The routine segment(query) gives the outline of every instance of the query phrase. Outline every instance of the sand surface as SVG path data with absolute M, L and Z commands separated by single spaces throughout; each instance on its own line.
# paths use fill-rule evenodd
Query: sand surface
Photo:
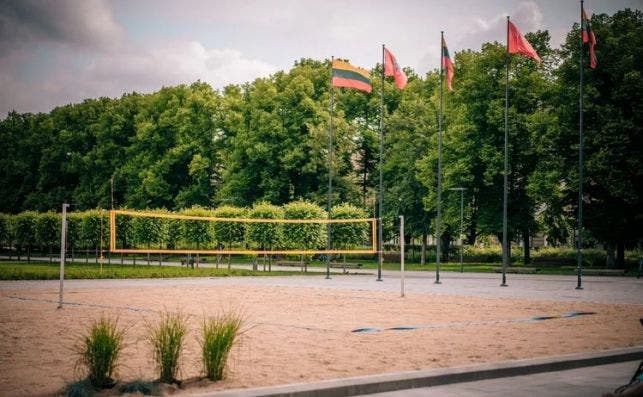
M 17 284 L 0 289 L 0 396 L 58 394 L 67 382 L 79 379 L 84 374 L 75 365 L 74 347 L 83 331 L 92 321 L 104 315 L 117 316 L 120 324 L 126 328 L 126 344 L 116 376 L 121 381 L 157 378 L 146 338 L 150 324 L 154 324 L 163 310 L 179 310 L 189 316 L 189 330 L 182 359 L 181 380 L 201 376 L 198 338 L 203 317 L 221 312 L 232 307 L 242 310 L 246 318 L 245 330 L 239 345 L 234 348 L 227 379 L 219 383 L 197 382 L 178 394 L 215 390 L 284 384 L 391 372 L 467 365 L 643 345 L 643 334 L 638 319 L 643 317 L 643 305 L 543 301 L 439 295 L 427 293 L 401 297 L 396 293 L 362 290 L 254 285 L 209 285 L 141 286 L 134 283 L 103 288 L 66 288 L 65 301 L 76 303 L 57 311 L 58 288 L 50 283 L 47 288 L 30 288 Z M 536 321 L 530 320 L 534 316 L 559 316 L 574 311 L 593 311 L 594 315 Z M 374 327 L 382 331 L 373 333 L 350 332 L 361 327 Z M 416 330 L 398 331 L 386 328 L 417 325 Z

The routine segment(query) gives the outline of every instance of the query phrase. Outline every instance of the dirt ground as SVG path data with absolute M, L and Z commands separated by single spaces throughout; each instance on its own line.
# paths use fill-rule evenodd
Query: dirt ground
M 103 315 L 118 316 L 119 324 L 126 328 L 126 343 L 117 372 L 120 381 L 157 379 L 146 338 L 150 324 L 156 323 L 162 310 L 179 310 L 189 316 L 189 331 L 182 360 L 181 380 L 201 376 L 198 337 L 203 317 L 233 308 L 242 310 L 246 318 L 245 330 L 240 343 L 233 351 L 227 379 L 221 382 L 187 382 L 192 386 L 177 392 L 184 395 L 193 392 L 274 385 L 392 372 L 468 365 L 643 345 L 643 335 L 638 319 L 643 317 L 643 305 L 559 302 L 420 294 L 400 298 L 399 294 L 363 290 L 245 285 L 143 286 L 128 284 L 111 288 L 67 288 L 65 301 L 75 303 L 57 311 L 58 289 L 52 288 L 4 288 L 0 290 L 0 396 L 59 394 L 67 382 L 79 379 L 84 375 L 75 365 L 73 349 L 84 329 L 93 321 Z M 540 321 L 530 320 L 535 316 L 560 316 L 573 311 L 591 311 L 597 314 Z M 374 327 L 381 331 L 370 333 L 351 332 L 361 327 Z M 386 328 L 416 325 L 414 330 L 399 331 Z

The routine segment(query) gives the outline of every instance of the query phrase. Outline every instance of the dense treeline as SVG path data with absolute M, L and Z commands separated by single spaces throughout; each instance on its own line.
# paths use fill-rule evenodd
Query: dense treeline
M 216 249 L 243 250 L 317 250 L 326 248 L 327 240 L 326 223 L 251 223 L 242 221 L 208 221 L 174 218 L 116 214 L 116 241 L 117 248 L 212 250 Z M 25 254 L 29 260 L 33 250 L 50 256 L 60 248 L 61 238 L 61 215 L 51 212 L 38 213 L 33 211 L 25 211 L 17 214 L 0 214 L 0 247 L 6 248 L 10 257 L 15 252 L 18 258 Z M 314 203 L 303 201 L 295 201 L 282 206 L 260 202 L 247 209 L 225 205 L 215 209 L 208 209 L 196 206 L 173 213 L 166 210 L 152 210 L 152 214 L 169 215 L 182 215 L 231 219 L 238 218 L 263 219 L 327 219 L 326 211 Z M 66 240 L 67 248 L 73 257 L 75 251 L 82 250 L 87 255 L 91 250 L 96 261 L 109 244 L 109 212 L 104 209 L 68 213 Z M 334 223 L 332 249 L 363 249 L 370 246 L 371 222 Z M 361 208 L 345 203 L 332 208 L 331 217 L 335 219 L 365 219 L 367 214 Z
M 57 108 L 46 114 L 20 114 L 12 111 L 0 124 L 0 139 L 3 149 L 0 164 L 0 212 L 15 213 L 26 210 L 57 210 L 64 201 L 74 204 L 76 209 L 110 208 L 112 183 L 115 207 L 178 209 L 227 205 L 247 207 L 262 200 L 279 206 L 300 199 L 324 205 L 328 180 L 329 62 L 302 59 L 289 71 L 218 91 L 203 82 L 164 88 L 154 94 L 128 94 L 118 99 L 100 98 Z M 509 132 L 510 152 L 509 231 L 513 241 L 526 240 L 541 231 L 551 244 L 573 244 L 578 195 L 578 124 L 579 28 L 575 25 L 560 49 L 551 49 L 547 31 L 532 32 L 526 36 L 544 60 L 542 67 L 522 57 L 512 57 L 509 93 Z M 592 25 L 600 44 L 596 47 L 599 66 L 594 71 L 585 66 L 585 182 L 584 186 L 585 242 L 606 244 L 609 254 L 622 264 L 624 248 L 642 239 L 642 118 L 643 18 L 641 11 L 622 10 L 612 16 L 594 15 Z M 484 235 L 500 235 L 502 227 L 502 194 L 505 56 L 504 44 L 485 43 L 480 50 L 456 53 L 454 91 L 445 93 L 443 161 L 444 246 L 457 237 L 459 229 L 459 193 L 448 189 L 465 187 L 465 227 L 469 244 Z M 390 230 L 398 214 L 406 214 L 408 235 L 427 241 L 436 212 L 437 133 L 439 77 L 435 70 L 421 77 L 408 68 L 409 84 L 404 91 L 397 90 L 392 81 L 384 81 L 385 123 L 385 213 Z M 373 214 L 377 185 L 380 65 L 372 70 L 373 94 L 339 89 L 335 90 L 333 178 L 333 202 L 349 202 Z

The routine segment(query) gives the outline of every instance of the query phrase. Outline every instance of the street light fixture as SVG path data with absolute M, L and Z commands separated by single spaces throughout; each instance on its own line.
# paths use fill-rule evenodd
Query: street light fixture
M 461 195 L 460 218 L 460 268 L 462 274 L 463 272 L 463 240 L 462 235 L 464 234 L 463 231 L 463 197 L 464 191 L 468 189 L 463 187 L 462 187 L 459 187 L 455 188 L 451 188 L 448 190 L 455 191 L 460 191 Z

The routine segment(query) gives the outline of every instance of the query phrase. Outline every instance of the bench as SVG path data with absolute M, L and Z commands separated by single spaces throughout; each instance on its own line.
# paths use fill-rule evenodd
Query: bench
M 534 274 L 538 272 L 538 269 L 533 267 L 507 267 L 506 269 L 506 273 L 517 274 Z M 502 267 L 497 267 L 493 269 L 497 273 L 501 273 L 502 271 Z
M 303 263 L 300 261 L 287 261 L 279 260 L 273 263 L 277 266 L 302 267 L 301 268 L 302 273 L 303 272 L 307 272 L 307 270 L 308 262 L 304 261 Z
M 359 263 L 343 263 L 331 262 L 330 264 L 330 268 L 337 268 L 342 269 L 344 274 L 348 274 L 348 269 L 361 269 L 363 264 Z
M 626 270 L 624 269 L 615 269 L 587 268 L 583 267 L 582 272 L 582 274 L 586 275 L 607 276 L 625 276 L 626 274 Z

